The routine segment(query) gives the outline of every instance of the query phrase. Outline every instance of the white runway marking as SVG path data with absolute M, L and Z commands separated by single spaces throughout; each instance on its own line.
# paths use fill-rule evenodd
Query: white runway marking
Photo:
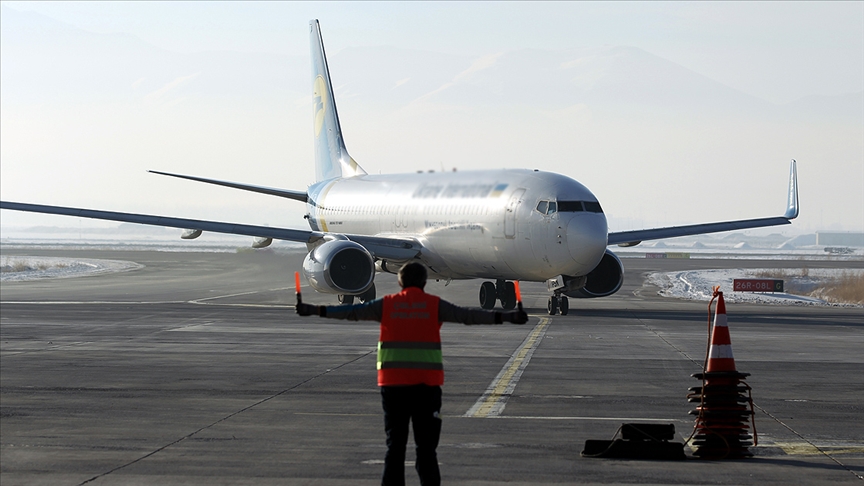
M 477 402 L 462 416 L 466 417 L 485 418 L 497 417 L 501 415 L 521 376 L 528 364 L 534 352 L 542 340 L 549 322 L 549 318 L 543 317 L 534 329 L 511 357 Z
M 237 307 L 253 307 L 276 308 L 285 308 L 294 307 L 293 305 L 287 304 L 254 304 L 232 303 L 227 303 L 227 304 L 211 302 L 220 299 L 251 295 L 268 292 L 275 292 L 288 290 L 291 287 L 282 287 L 260 291 L 252 291 L 230 294 L 201 298 L 188 301 L 188 303 L 194 304 L 207 305 L 232 306 Z
M 361 464 L 368 465 L 382 465 L 384 464 L 384 460 L 378 459 L 372 459 L 374 460 L 369 460 L 361 461 Z M 405 466 L 407 467 L 411 467 L 413 468 L 415 464 L 415 461 L 406 460 L 405 462 Z M 439 466 L 443 465 L 443 464 L 439 462 Z
M 182 304 L 186 303 L 191 304 L 242 307 L 279 308 L 293 308 L 294 304 L 256 304 L 234 303 L 217 303 L 212 301 L 220 299 L 251 295 L 267 292 L 285 291 L 289 287 L 284 287 L 259 291 L 252 291 L 207 297 L 185 301 L 182 300 L 178 301 L 1 301 L 5 304 L 27 304 L 50 305 L 90 304 L 107 305 L 118 304 L 127 305 L 162 304 Z
M 555 420 L 578 421 L 611 421 L 634 422 L 651 422 L 670 423 L 675 422 L 692 423 L 692 420 L 661 418 L 629 417 L 599 417 L 577 416 L 500 416 L 491 416 L 486 418 L 514 419 L 531 420 Z
M 44 305 L 82 305 L 87 304 L 110 305 L 139 305 L 162 304 L 180 304 L 187 303 L 187 301 L 8 301 L 2 300 L 0 303 L 5 304 L 21 304 Z
M 198 299 L 190 300 L 189 303 L 200 304 L 206 303 L 208 301 L 227 298 L 242 296 L 257 294 L 263 292 L 258 290 L 254 290 L 256 291 L 251 291 L 236 293 L 222 295 L 216 296 L 206 297 Z M 284 290 L 285 288 L 280 289 L 271 289 L 268 291 Z

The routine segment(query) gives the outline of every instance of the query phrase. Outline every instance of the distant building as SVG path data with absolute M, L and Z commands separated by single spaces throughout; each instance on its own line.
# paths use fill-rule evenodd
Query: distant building
M 816 232 L 816 245 L 835 246 L 843 246 L 864 247 L 864 233 L 858 232 Z

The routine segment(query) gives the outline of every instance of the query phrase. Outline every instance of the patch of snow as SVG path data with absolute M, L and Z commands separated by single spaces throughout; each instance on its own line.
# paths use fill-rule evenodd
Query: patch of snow
M 9 282 L 26 281 L 42 279 L 69 278 L 134 270 L 144 266 L 135 262 L 116 260 L 88 259 L 77 259 L 52 257 L 11 256 L 4 257 L 0 263 L 0 282 Z
M 786 293 L 733 292 L 733 279 L 750 278 L 767 278 L 757 276 L 764 272 L 778 271 L 774 269 L 716 269 L 706 270 L 652 273 L 647 277 L 647 282 L 660 288 L 658 294 L 662 296 L 690 300 L 709 301 L 713 294 L 713 287 L 719 285 L 720 291 L 724 292 L 724 300 L 731 303 L 757 303 L 787 305 L 814 305 L 856 307 L 863 306 L 852 304 L 833 304 L 816 298 Z M 808 269 L 806 279 L 816 282 L 838 277 L 845 273 L 864 274 L 864 270 L 852 269 Z M 787 283 L 794 278 L 799 280 L 804 277 L 787 276 L 783 278 Z
M 720 246 L 708 245 L 704 248 L 694 248 L 688 245 L 663 245 L 664 251 L 687 253 L 691 259 L 752 259 L 775 260 L 805 260 L 848 261 L 859 261 L 864 259 L 864 250 L 858 248 L 851 254 L 845 255 L 826 253 L 823 247 L 797 247 L 793 249 L 761 248 L 735 249 L 730 246 Z M 646 253 L 654 253 L 653 246 L 647 245 L 625 248 L 617 247 L 613 250 L 616 255 L 622 258 L 645 258 Z

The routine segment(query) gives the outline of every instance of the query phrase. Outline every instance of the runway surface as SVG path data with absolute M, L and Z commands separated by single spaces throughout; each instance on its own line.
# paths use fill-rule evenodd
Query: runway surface
M 0 481 L 5 486 L 21 484 L 378 484 L 384 455 L 383 421 L 375 373 L 377 323 L 349 323 L 293 314 L 293 272 L 299 268 L 304 254 L 3 250 L 3 255 L 66 256 L 132 261 L 145 266 L 134 271 L 79 278 L 2 283 L 0 299 Z M 546 316 L 546 293 L 543 284 L 521 285 L 531 319 L 527 325 L 471 326 L 445 323 L 442 334 L 445 360 L 444 423 L 439 455 L 444 484 L 845 484 L 863 484 L 864 463 L 864 310 L 853 308 L 728 305 L 732 343 L 739 371 L 751 373 L 759 444 L 752 459 L 729 461 L 654 461 L 581 458 L 580 454 L 586 439 L 610 439 L 623 422 L 674 423 L 680 442 L 689 436 L 693 423 L 686 389 L 699 384 L 690 374 L 700 371 L 706 345 L 707 304 L 660 298 L 641 278 L 646 272 L 701 268 L 800 266 L 801 262 L 768 261 L 624 259 L 627 279 L 620 293 L 606 299 L 572 300 L 570 316 Z M 476 306 L 479 281 L 429 284 L 427 290 L 457 304 Z M 377 276 L 378 295 L 396 290 L 394 275 Z M 304 288 L 306 301 L 332 304 L 335 299 Z M 412 468 L 406 468 L 407 484 L 418 484 Z M 822 260 L 810 266 L 833 266 Z

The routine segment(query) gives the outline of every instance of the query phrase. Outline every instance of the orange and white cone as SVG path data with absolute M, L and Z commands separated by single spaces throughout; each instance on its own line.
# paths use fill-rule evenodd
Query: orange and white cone
M 716 286 L 714 295 L 718 297 L 705 372 L 694 374 L 695 378 L 702 380 L 702 386 L 691 388 L 687 401 L 700 403 L 690 414 L 697 416 L 691 445 L 695 447 L 694 456 L 709 459 L 738 458 L 749 457 L 753 455 L 747 448 L 755 443 L 755 428 L 753 404 L 749 393 L 750 387 L 742 380 L 750 374 L 737 372 L 732 350 L 723 295 Z M 748 419 L 753 427 L 753 437 L 749 435 Z M 748 402 L 751 408 L 745 407 Z
M 706 368 L 706 372 L 735 372 L 736 370 L 732 349 L 726 314 L 725 303 L 722 292 L 718 292 L 719 295 L 715 313 L 709 354 Z

